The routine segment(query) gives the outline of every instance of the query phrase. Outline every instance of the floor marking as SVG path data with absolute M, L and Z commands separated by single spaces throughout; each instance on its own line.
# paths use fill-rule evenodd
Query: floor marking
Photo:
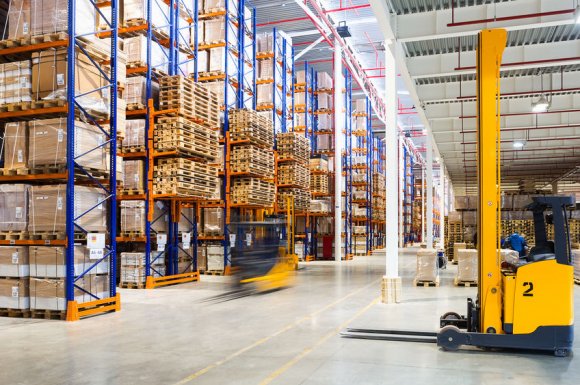
M 378 279 L 347 295 L 304 317 L 290 324 L 270 335 L 258 340 L 251 344 L 212 364 L 175 383 L 174 385 L 182 385 L 187 383 L 206 373 L 215 368 L 220 366 L 229 361 L 258 346 L 292 329 L 301 323 L 310 319 L 334 306 L 366 289 L 372 285 L 376 285 L 380 279 Z
M 310 347 L 305 349 L 285 364 L 270 374 L 267 378 L 260 382 L 260 385 L 265 385 L 270 384 L 274 380 L 293 366 L 305 357 L 332 337 L 335 336 L 348 325 L 367 311 L 373 306 L 379 302 L 380 297 L 377 297 L 352 317 L 325 335 Z

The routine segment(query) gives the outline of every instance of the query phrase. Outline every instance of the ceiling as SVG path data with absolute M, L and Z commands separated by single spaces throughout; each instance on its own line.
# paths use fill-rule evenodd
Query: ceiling
M 580 161 L 580 26 L 574 23 L 576 0 L 455 0 L 452 10 L 452 0 L 318 0 L 326 16 L 335 25 L 345 20 L 352 34 L 346 41 L 375 88 L 384 94 L 384 36 L 394 37 L 402 57 L 399 63 L 397 83 L 399 110 L 398 122 L 400 130 L 409 132 L 416 147 L 425 152 L 426 134 L 434 139 L 435 160 L 443 162 L 457 195 L 475 188 L 475 51 L 478 31 L 484 28 L 502 27 L 508 29 L 508 43 L 503 58 L 501 72 L 502 186 L 514 190 L 524 182 L 535 184 L 536 188 L 549 187 L 551 182 L 558 180 L 561 187 L 580 190 L 580 172 L 574 172 Z M 256 8 L 258 32 L 276 28 L 290 34 L 294 43 L 297 70 L 308 60 L 317 70 L 332 73 L 332 50 L 324 40 L 311 48 L 312 43 L 321 36 L 305 9 L 294 0 L 252 0 L 250 5 Z M 532 105 L 542 94 L 552 100 L 547 113 L 532 113 Z M 379 133 L 384 131 L 384 124 L 374 115 L 372 128 Z M 353 98 L 365 97 L 361 89 L 355 83 Z M 316 9 L 307 1 L 306 8 L 316 16 Z M 513 147 L 516 142 L 524 147 Z

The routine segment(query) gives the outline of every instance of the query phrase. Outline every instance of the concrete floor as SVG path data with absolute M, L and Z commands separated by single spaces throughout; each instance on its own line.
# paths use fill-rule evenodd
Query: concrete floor
M 475 295 L 475 288 L 455 288 L 452 283 L 455 266 L 443 272 L 440 288 L 411 287 L 415 261 L 412 253 L 401 253 L 404 302 L 397 305 L 379 304 L 380 279 L 384 271 L 384 256 L 361 257 L 341 264 L 320 262 L 304 264 L 293 287 L 277 292 L 240 298 L 223 302 L 206 300 L 230 289 L 222 277 L 202 277 L 202 282 L 149 291 L 121 290 L 123 310 L 119 313 L 101 316 L 75 323 L 51 321 L 0 318 L 0 384 L 270 384 L 477 384 L 577 384 L 580 377 L 579 357 L 557 358 L 549 355 L 514 353 L 486 353 L 478 351 L 442 352 L 434 344 L 421 344 L 343 339 L 338 336 L 339 331 L 347 327 L 436 330 L 440 314 L 452 310 L 464 313 L 466 296 Z M 580 290 L 576 289 L 576 310 L 580 315 Z M 573 352 L 580 357 L 580 341 Z

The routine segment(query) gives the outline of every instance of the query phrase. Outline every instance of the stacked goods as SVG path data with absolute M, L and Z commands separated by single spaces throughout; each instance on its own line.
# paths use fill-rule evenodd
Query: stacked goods
M 580 285 L 580 250 L 576 249 L 572 249 L 572 258 L 574 265 L 574 278 L 576 283 Z
M 283 163 L 278 166 L 278 181 L 279 187 L 296 187 L 304 189 L 308 189 L 310 182 L 310 176 L 309 169 L 305 165 L 295 162 L 290 163 Z
M 32 99 L 31 66 L 31 63 L 28 59 L 24 61 L 0 64 L 0 102 L 6 110 L 10 111 L 13 104 L 22 103 L 29 104 Z
M 144 160 L 125 160 L 122 164 L 123 169 L 122 186 L 119 190 L 120 193 L 124 195 L 130 195 L 143 194 L 145 186 L 144 164 Z
M 324 194 L 329 194 L 329 176 L 326 174 L 310 174 L 310 188 L 313 193 Z
M 35 120 L 29 121 L 29 133 L 28 166 L 32 173 L 44 173 L 56 171 L 65 171 L 67 164 L 67 119 L 63 117 L 53 119 Z M 76 120 L 74 126 L 75 134 L 75 163 L 87 170 L 93 171 L 101 175 L 106 175 L 109 169 L 109 144 L 95 148 L 95 143 L 107 143 L 107 137 L 101 129 L 95 126 Z
M 160 152 L 173 151 L 180 155 L 186 155 L 211 162 L 215 161 L 218 156 L 218 142 L 217 131 L 178 116 L 179 117 L 161 117 L 155 125 L 154 138 L 154 148 Z
M 124 49 L 127 55 L 127 67 L 132 68 L 147 67 L 147 37 L 143 35 L 139 35 L 136 36 L 123 39 Z M 151 44 L 151 66 L 153 70 L 159 73 L 167 73 L 167 49 L 159 44 Z
M 308 162 L 310 154 L 310 141 L 302 134 L 292 132 L 287 133 L 279 133 L 276 135 L 277 141 L 277 148 L 279 159 L 294 159 L 301 160 L 305 162 Z
M 62 311 L 66 310 L 65 278 L 67 274 L 66 249 L 62 247 L 31 246 L 29 251 L 30 267 L 30 309 L 35 310 L 45 310 Z M 73 259 L 74 277 L 84 274 L 83 277 L 75 280 L 75 290 L 74 295 L 77 302 L 82 303 L 94 300 L 90 293 L 102 298 L 108 297 L 109 289 L 109 262 L 107 258 L 95 264 L 96 260 L 91 258 L 90 250 L 84 246 L 74 246 Z M 85 274 L 90 267 L 90 272 Z
M 328 158 L 325 156 L 318 156 L 310 159 L 309 162 L 310 171 L 313 172 L 328 172 L 329 168 L 328 167 Z
M 333 107 L 333 96 L 330 94 L 323 93 L 319 93 L 317 96 L 317 103 L 318 111 L 331 111 Z M 319 123 L 320 125 L 320 120 Z
M 253 177 L 245 177 L 241 178 L 235 178 L 232 183 L 231 198 L 232 203 L 238 205 L 252 205 L 268 207 L 272 206 L 275 200 L 276 192 L 276 187 L 274 183 Z
M 273 36 L 271 33 L 263 32 L 265 33 L 258 34 L 256 39 L 257 43 L 256 42 L 257 48 L 257 52 L 262 53 L 273 53 Z
M 245 109 L 235 109 L 229 111 L 230 132 L 230 136 L 233 141 L 244 140 L 250 141 L 253 144 L 271 148 L 274 142 L 273 125 L 272 120 L 253 111 Z
M 30 271 L 29 264 L 29 254 L 28 246 L 0 246 L 0 286 L 0 316 L 22 316 L 22 310 L 29 310 L 29 275 Z
M 353 239 L 353 254 L 357 255 L 358 256 L 363 256 L 367 254 L 367 239 L 366 235 L 364 236 L 354 236 Z M 364 227 L 366 226 L 362 226 L 360 227 Z
M 312 199 L 310 203 L 309 211 L 313 213 L 330 213 L 331 211 L 331 205 L 329 200 L 316 200 Z
M 198 253 L 197 254 L 197 268 L 200 273 L 205 273 L 207 269 L 207 245 L 205 244 L 199 244 L 197 248 Z
M 300 211 L 305 211 L 309 210 L 311 203 L 310 198 L 310 194 L 307 190 L 303 189 L 295 188 L 279 188 L 277 196 L 277 205 L 279 210 L 287 210 L 287 199 L 290 195 L 294 197 L 294 206 L 295 210 Z
M 0 246 L 0 277 L 6 277 L 27 278 L 30 272 L 29 259 L 29 250 L 28 246 Z M 0 308 L 5 306 L 0 306 Z
M 141 236 L 145 236 L 145 221 L 146 217 L 145 208 L 145 201 L 122 201 L 120 204 L 120 210 L 121 222 L 120 231 L 123 236 L 137 237 Z
M 223 208 L 202 208 L 202 223 L 201 234 L 205 236 L 218 236 L 223 235 L 224 225 Z
M 274 154 L 272 151 L 268 151 L 253 145 L 239 145 L 232 148 L 230 155 L 230 170 L 234 173 L 248 173 L 259 177 L 270 178 L 273 176 L 274 164 Z
M 417 268 L 415 277 L 414 282 L 415 285 L 426 284 L 431 284 L 438 285 L 439 281 L 437 259 L 437 251 L 434 249 L 419 249 L 417 252 Z
M 127 110 L 138 110 L 145 109 L 147 104 L 146 95 L 146 88 L 147 84 L 145 76 L 134 76 L 136 77 L 131 77 L 126 80 L 125 90 L 123 95 L 126 105 Z
M 332 90 L 333 86 L 333 80 L 331 76 L 326 72 L 318 72 L 317 75 L 317 90 L 320 91 L 328 91 Z
M 21 170 L 26 169 L 28 163 L 27 122 L 11 122 L 5 124 L 2 145 L 0 152 L 2 156 L 3 165 L 2 174 L 17 174 Z
M 122 252 L 120 260 L 120 286 L 127 288 L 143 288 L 146 281 L 146 256 L 144 252 Z M 164 254 L 157 252 L 151 252 L 151 262 L 150 275 L 154 277 L 165 276 L 165 259 Z
M 224 247 L 220 245 L 206 245 L 206 253 L 207 271 L 219 272 L 224 270 Z
M 457 243 L 453 243 L 453 247 L 452 260 L 454 264 L 458 262 L 458 258 L 457 260 L 459 250 L 466 249 L 467 249 L 467 244 L 462 242 L 455 242 Z
M 353 204 L 352 207 L 352 214 L 353 218 L 358 219 L 367 219 L 367 208 L 365 207 L 361 207 L 357 204 Z
M 160 93 L 159 97 L 161 109 L 174 110 L 179 115 L 211 128 L 220 128 L 220 106 L 216 95 L 206 89 L 203 85 L 195 83 L 193 80 L 182 76 L 177 75 L 175 76 L 160 77 Z
M 153 184 L 154 194 L 164 195 L 165 194 L 204 199 L 211 199 L 217 186 L 218 182 L 217 167 L 208 164 L 183 158 L 168 158 L 166 159 L 160 159 L 154 169 L 154 182 Z
M 0 185 L 0 234 L 2 239 L 6 238 L 11 239 L 10 233 L 18 233 L 18 239 L 25 235 L 28 229 L 28 223 L 29 219 L 28 212 L 28 206 L 29 186 L 20 184 L 12 184 L 10 185 Z
M 463 283 L 473 283 L 477 284 L 478 278 L 478 251 L 474 249 L 458 249 L 457 251 L 456 258 L 458 262 L 458 267 L 457 274 L 454 281 L 456 285 Z
M 147 20 L 147 8 L 148 0 L 123 0 L 122 7 L 122 24 L 125 26 L 132 26 L 145 24 Z M 152 28 L 157 30 L 166 25 L 169 15 L 169 7 L 167 3 L 162 0 L 151 0 L 151 20 Z
M 58 233 L 63 235 L 66 230 L 66 217 L 67 197 L 65 184 L 57 185 L 31 186 L 29 196 L 29 224 L 28 229 L 31 234 L 48 233 Z M 82 186 L 75 186 L 75 195 L 73 204 L 74 210 L 73 217 L 78 218 L 75 222 L 84 229 L 90 232 L 107 232 L 106 197 L 102 189 Z

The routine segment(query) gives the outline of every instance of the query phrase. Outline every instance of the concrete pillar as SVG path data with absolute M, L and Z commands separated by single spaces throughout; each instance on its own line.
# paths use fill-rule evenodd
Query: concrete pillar
M 425 236 L 426 238 L 426 208 L 425 210 L 426 202 L 426 178 L 425 167 L 423 164 L 421 168 L 422 176 L 422 183 L 421 192 L 422 196 L 421 203 L 421 232 L 422 230 L 421 237 L 421 242 L 424 243 L 426 242 Z
M 445 245 L 444 243 L 445 233 L 444 219 L 445 209 L 446 194 L 445 183 L 445 166 L 441 161 L 440 166 L 439 191 L 440 199 L 440 203 L 439 207 L 440 213 L 440 236 L 439 247 L 444 249 Z
M 342 133 L 344 124 L 344 115 L 342 112 L 343 98 L 342 89 L 344 83 L 340 81 L 343 77 L 342 72 L 342 59 L 341 46 L 335 38 L 334 43 L 334 135 L 335 188 L 334 199 L 335 204 L 334 219 L 334 253 L 335 261 L 342 261 L 342 231 L 343 227 L 342 212 L 342 195 L 343 189 L 342 176 Z
M 426 171 L 426 230 L 426 248 L 433 248 L 433 152 L 432 139 L 430 135 L 426 135 L 426 156 L 427 160 Z
M 401 279 L 399 275 L 398 263 L 399 229 L 398 222 L 403 219 L 399 217 L 399 161 L 398 157 L 399 151 L 399 143 L 397 121 L 397 105 L 396 82 L 397 75 L 396 64 L 396 47 L 389 41 L 385 41 L 385 48 L 385 98 L 386 110 L 385 133 L 386 205 L 386 235 L 386 272 L 382 282 L 382 302 L 387 303 L 395 303 L 400 302 L 401 294 Z
M 399 211 L 398 241 L 399 248 L 404 248 L 404 234 L 405 226 L 404 205 L 403 203 L 405 198 L 404 193 L 406 180 L 405 170 L 405 166 L 404 149 L 403 142 L 397 138 L 398 140 L 398 185 L 397 183 L 398 189 L 398 213 Z

